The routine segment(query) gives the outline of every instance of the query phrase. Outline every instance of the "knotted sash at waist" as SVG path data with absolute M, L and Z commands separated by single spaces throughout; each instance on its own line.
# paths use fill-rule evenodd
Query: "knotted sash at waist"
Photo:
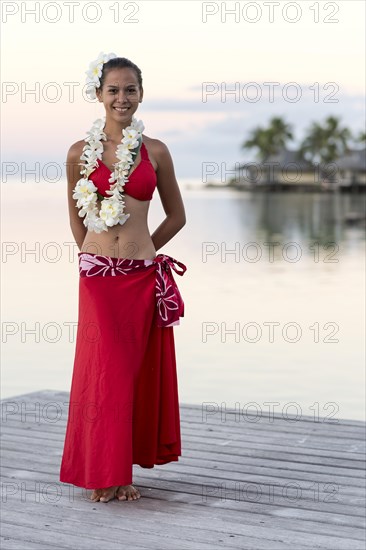
M 158 254 L 153 260 L 147 259 L 131 259 L 111 257 L 92 253 L 82 252 L 78 252 L 80 277 L 128 275 L 154 266 L 156 270 L 155 285 L 155 291 L 157 314 L 157 325 L 160 327 L 168 327 L 180 324 L 179 318 L 184 316 L 184 303 L 173 276 L 171 269 L 181 276 L 184 274 L 187 268 L 184 264 L 165 254 Z

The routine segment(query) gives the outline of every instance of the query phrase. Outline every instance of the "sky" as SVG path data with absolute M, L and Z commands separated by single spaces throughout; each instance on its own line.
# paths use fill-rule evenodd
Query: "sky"
M 103 106 L 89 101 L 82 92 L 89 63 L 102 51 L 131 59 L 143 72 L 144 100 L 135 115 L 145 124 L 145 134 L 165 142 L 172 155 L 177 178 L 203 178 L 203 163 L 211 162 L 229 169 L 237 162 L 254 160 L 254 152 L 242 151 L 241 145 L 255 127 L 266 125 L 272 116 L 282 116 L 293 128 L 295 139 L 289 148 L 295 148 L 312 122 L 320 122 L 330 115 L 335 115 L 357 135 L 365 125 L 365 2 L 356 0 L 308 1 L 201 2 L 194 0 L 175 1 L 93 2 L 80 0 L 76 2 L 2 2 L 1 74 L 2 84 L 1 115 L 2 161 L 6 174 L 11 170 L 18 179 L 38 162 L 42 168 L 55 162 L 63 172 L 67 151 L 71 144 L 85 137 L 93 122 L 105 113 Z M 45 179 L 53 177 L 52 166 Z M 236 89 L 238 94 L 227 93 Z

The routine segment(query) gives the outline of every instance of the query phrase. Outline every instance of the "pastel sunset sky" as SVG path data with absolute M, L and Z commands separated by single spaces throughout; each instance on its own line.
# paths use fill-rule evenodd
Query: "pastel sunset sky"
M 365 2 L 352 0 L 331 2 L 300 1 L 296 2 L 225 2 L 226 9 L 237 13 L 224 13 L 221 2 L 178 1 L 80 2 L 2 2 L 2 162 L 25 162 L 27 166 L 56 162 L 63 166 L 69 145 L 85 137 L 94 120 L 104 114 L 103 106 L 87 100 L 82 92 L 89 63 L 102 51 L 129 58 L 142 69 L 145 97 L 136 115 L 144 121 L 146 135 L 163 140 L 170 148 L 178 178 L 201 178 L 202 162 L 226 162 L 228 167 L 235 163 L 253 159 L 254 153 L 240 151 L 240 145 L 254 127 L 266 124 L 271 116 L 282 116 L 293 125 L 296 140 L 300 139 L 312 121 L 321 121 L 330 114 L 336 115 L 357 134 L 362 130 L 365 115 L 364 100 L 365 64 L 364 41 Z M 202 92 L 208 82 L 212 92 L 204 100 Z M 225 90 L 234 90 L 236 85 L 239 94 L 225 94 Z

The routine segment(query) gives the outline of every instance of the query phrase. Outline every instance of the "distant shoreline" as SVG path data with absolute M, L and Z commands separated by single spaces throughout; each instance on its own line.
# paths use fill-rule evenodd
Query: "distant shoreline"
M 248 184 L 222 183 L 208 182 L 202 185 L 202 189 L 231 189 L 237 191 L 273 192 L 280 191 L 285 191 L 330 192 L 334 192 L 338 191 L 342 192 L 366 192 L 366 184 L 341 185 L 336 183 L 320 183 L 316 184 L 312 183 L 304 184 L 306 183 L 288 184 L 282 183 Z

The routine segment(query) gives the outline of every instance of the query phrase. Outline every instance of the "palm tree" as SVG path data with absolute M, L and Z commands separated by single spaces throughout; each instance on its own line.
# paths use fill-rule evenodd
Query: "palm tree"
M 288 141 L 293 139 L 292 126 L 287 124 L 279 117 L 273 117 L 270 121 L 270 126 L 269 131 L 272 136 L 273 142 L 276 148 L 276 152 L 281 149 L 285 147 L 285 146 Z
M 355 141 L 358 143 L 366 144 L 366 132 L 362 130 L 358 136 Z
M 292 127 L 285 122 L 281 117 L 272 117 L 267 128 L 258 127 L 252 131 L 249 139 L 244 142 L 241 147 L 245 149 L 257 148 L 257 156 L 260 162 L 264 162 L 270 155 L 277 153 L 280 149 L 284 148 L 288 140 L 293 139 Z
M 323 125 L 315 122 L 313 122 L 300 146 L 299 152 L 302 158 L 314 164 L 320 164 L 323 176 L 329 175 L 329 173 L 334 172 L 334 168 L 327 166 L 337 160 L 343 155 L 349 151 L 349 147 L 348 143 L 351 138 L 351 133 L 348 128 L 340 126 L 340 120 L 334 116 L 329 116 Z

